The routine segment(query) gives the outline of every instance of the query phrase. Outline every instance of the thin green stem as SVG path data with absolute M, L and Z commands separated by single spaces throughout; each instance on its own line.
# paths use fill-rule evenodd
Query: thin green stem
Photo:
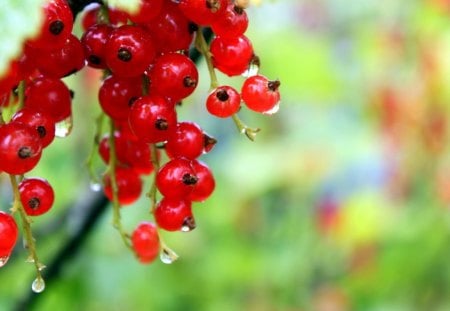
M 11 213 L 19 212 L 22 224 L 23 232 L 25 240 L 25 244 L 27 249 L 29 253 L 28 261 L 34 263 L 36 271 L 37 279 L 43 279 L 41 274 L 41 270 L 45 267 L 42 263 L 40 263 L 37 255 L 35 241 L 32 235 L 31 226 L 32 220 L 28 216 L 25 211 L 21 203 L 17 180 L 15 175 L 10 175 L 10 180 L 14 195 L 13 205 L 11 209 Z
M 110 155 L 108 171 L 110 178 L 113 200 L 113 225 L 119 233 L 124 243 L 129 249 L 133 251 L 132 247 L 130 243 L 130 237 L 124 230 L 121 222 L 121 218 L 120 211 L 121 207 L 118 198 L 118 186 L 116 176 L 116 168 L 117 162 L 115 141 L 114 137 L 115 129 L 114 122 L 111 118 L 110 123 L 109 141 L 110 151 Z
M 254 141 L 257 134 L 260 130 L 259 128 L 251 128 L 246 125 L 238 116 L 239 115 L 235 114 L 232 117 L 232 118 L 237 128 L 240 133 L 244 133 L 251 141 Z
M 23 80 L 19 83 L 18 88 L 18 101 L 19 103 L 18 110 L 22 109 L 24 105 L 25 99 L 25 94 L 26 84 L 25 80 Z
M 86 160 L 86 165 L 88 169 L 91 181 L 92 182 L 96 184 L 100 182 L 94 167 L 94 160 L 97 155 L 98 155 L 98 148 L 103 130 L 103 126 L 105 117 L 105 115 L 102 111 L 96 119 L 96 126 L 94 138 L 92 147 L 88 157 Z
M 204 57 L 207 64 L 208 70 L 210 77 L 210 88 L 211 90 L 216 88 L 220 85 L 219 84 L 215 70 L 212 61 L 212 56 L 209 50 L 209 46 L 204 37 L 202 30 L 203 29 L 199 27 L 196 34 L 195 45 L 196 47 L 199 51 Z
M 153 165 L 154 171 L 154 178 L 149 191 L 147 194 L 151 201 L 151 213 L 153 213 L 156 207 L 156 197 L 157 193 L 156 182 L 156 176 L 160 166 L 158 155 L 158 152 L 156 144 L 150 144 L 151 161 Z

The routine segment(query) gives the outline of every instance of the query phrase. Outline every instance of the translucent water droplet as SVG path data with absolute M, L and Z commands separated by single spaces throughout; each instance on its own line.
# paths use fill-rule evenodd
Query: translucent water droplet
M 91 181 L 90 184 L 90 189 L 95 192 L 99 192 L 102 188 L 102 185 L 101 184 L 97 182 Z
M 179 256 L 172 250 L 166 247 L 164 247 L 161 252 L 160 255 L 160 259 L 163 263 L 167 264 L 171 264 L 179 258 Z
M 38 293 L 40 293 L 44 291 L 45 289 L 45 282 L 40 276 L 33 281 L 31 288 L 32 287 L 33 292 Z
M 9 256 L 2 256 L 4 257 L 0 257 L 0 268 L 4 266 L 8 262 L 9 258 Z
M 270 115 L 274 114 L 274 113 L 278 112 L 278 111 L 280 107 L 280 103 L 279 102 L 274 106 L 272 106 L 274 107 L 268 110 L 263 112 L 263 114 Z
M 242 76 L 246 78 L 253 76 L 258 74 L 260 69 L 260 61 L 259 57 L 255 56 L 254 56 L 249 65 L 247 70 L 242 73 Z
M 55 136 L 61 138 L 67 137 L 71 132 L 73 127 L 73 121 L 72 116 L 69 116 L 69 117 L 55 124 Z
M 26 262 L 29 263 L 34 263 L 35 262 L 33 257 L 32 256 L 28 256 L 30 257 L 27 257 Z

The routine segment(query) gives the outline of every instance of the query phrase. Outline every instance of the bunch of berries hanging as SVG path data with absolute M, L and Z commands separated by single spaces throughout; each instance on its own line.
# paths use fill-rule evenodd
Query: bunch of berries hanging
M 98 94 L 98 101 L 103 113 L 98 117 L 95 152 L 105 162 L 106 170 L 100 181 L 105 195 L 113 204 L 113 222 L 124 242 L 142 263 L 150 263 L 160 255 L 163 262 L 170 263 L 178 256 L 163 243 L 157 231 L 192 231 L 196 225 L 192 206 L 193 202 L 204 202 L 212 193 L 216 184 L 211 170 L 199 157 L 212 149 L 216 141 L 194 122 L 178 119 L 179 103 L 195 91 L 199 78 L 197 67 L 189 57 L 189 50 L 196 49 L 205 57 L 211 81 L 211 89 L 204 108 L 217 118 L 232 118 L 239 130 L 253 140 L 258 130 L 247 127 L 236 115 L 242 105 L 259 113 L 272 114 L 278 110 L 280 98 L 278 80 L 272 81 L 258 74 L 259 60 L 255 54 L 250 40 L 244 34 L 248 25 L 248 19 L 242 1 L 222 0 L 141 0 L 139 9 L 132 14 L 104 5 L 89 5 L 81 15 L 84 32 L 79 40 L 72 32 L 74 17 L 66 0 L 49 0 L 43 8 L 44 20 L 38 36 L 25 42 L 21 56 L 10 63 L 9 71 L 0 80 L 0 125 L 0 173 L 9 174 L 14 195 L 14 202 L 10 213 L 0 211 L 0 266 L 5 264 L 18 238 L 19 232 L 14 215 L 19 214 L 30 258 L 36 267 L 37 277 L 31 288 L 38 293 L 45 287 L 41 274 L 44 266 L 39 262 L 32 233 L 30 216 L 35 216 L 48 212 L 53 205 L 54 195 L 52 187 L 45 179 L 24 176 L 38 164 L 44 149 L 57 137 L 66 137 L 70 132 L 72 121 L 71 101 L 74 94 L 61 79 L 82 69 L 85 65 L 103 71 L 103 79 Z M 150 220 L 143 220 L 129 235 L 120 223 L 120 206 L 134 203 L 143 193 L 143 179 L 151 175 L 153 185 L 147 194 L 150 200 Z M 246 76 L 241 90 L 218 83 L 216 69 L 229 76 Z M 203 34 L 210 28 L 214 35 L 209 45 Z M 89 167 L 93 179 L 98 180 L 93 168 Z

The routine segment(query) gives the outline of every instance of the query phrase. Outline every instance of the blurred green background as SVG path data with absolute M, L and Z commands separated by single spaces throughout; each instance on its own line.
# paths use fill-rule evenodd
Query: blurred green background
M 181 256 L 176 263 L 168 266 L 158 261 L 148 266 L 139 264 L 125 248 L 111 225 L 112 213 L 107 211 L 82 249 L 61 271 L 61 277 L 44 291 L 36 301 L 33 310 L 287 310 L 339 311 L 344 310 L 450 310 L 450 154 L 449 150 L 450 80 L 450 0 L 367 0 L 355 1 L 333 0 L 263 0 L 260 6 L 251 8 L 248 35 L 262 61 L 261 74 L 281 80 L 282 103 L 280 111 L 272 116 L 257 115 L 243 109 L 240 115 L 248 124 L 262 129 L 254 143 L 238 133 L 231 121 L 214 119 L 205 112 L 204 103 L 208 90 L 208 77 L 205 64 L 200 62 L 200 87 L 181 108 L 179 119 L 195 121 L 220 141 L 213 151 L 201 158 L 213 169 L 217 182 L 216 191 L 208 201 L 194 206 L 198 228 L 191 233 L 164 233 L 164 241 Z M 65 81 L 75 90 L 74 111 L 74 129 L 72 135 L 53 144 L 43 155 L 42 163 L 30 175 L 46 177 L 55 188 L 58 200 L 52 212 L 34 221 L 40 257 L 45 264 L 77 227 L 84 210 L 72 205 L 89 197 L 89 178 L 83 164 L 91 148 L 96 112 L 96 77 L 86 69 Z M 32 265 L 25 263 L 26 252 L 20 247 L 0 273 L 0 310 L 8 310 L 29 294 L 33 273 Z M 122 209 L 124 226 L 130 231 L 143 219 L 149 220 L 149 202 L 144 198 L 136 204 Z M 9 185 L 0 177 L 0 201 L 3 210 L 10 205 Z M 219 75 L 221 82 L 240 86 L 244 78 L 229 79 Z

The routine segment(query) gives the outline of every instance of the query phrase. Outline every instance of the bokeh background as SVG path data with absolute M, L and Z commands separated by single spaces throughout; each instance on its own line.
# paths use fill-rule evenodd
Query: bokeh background
M 262 129 L 254 143 L 238 133 L 231 121 L 214 119 L 205 112 L 204 103 L 208 90 L 208 77 L 205 64 L 200 61 L 201 81 L 199 88 L 180 110 L 180 120 L 194 120 L 220 141 L 214 150 L 201 158 L 213 169 L 217 182 L 216 192 L 208 201 L 194 206 L 198 227 L 191 233 L 164 233 L 164 239 L 181 257 L 175 264 L 166 265 L 158 261 L 149 266 L 139 264 L 125 248 L 111 225 L 112 213 L 108 210 L 79 252 L 64 265 L 59 277 L 27 308 L 31 310 L 251 310 L 306 310 L 329 311 L 352 310 L 450 310 L 450 154 L 449 150 L 450 80 L 450 0 L 265 0 L 248 11 L 251 21 L 248 33 L 262 62 L 261 74 L 281 80 L 281 110 L 273 116 L 256 115 L 243 109 L 240 115 L 248 124 Z M 41 164 L 30 174 L 47 178 L 57 192 L 57 202 L 52 212 L 35 220 L 34 227 L 41 259 L 45 264 L 75 231 L 86 211 L 83 202 L 92 195 L 84 162 L 92 146 L 95 116 L 99 108 L 96 102 L 97 76 L 86 69 L 65 81 L 75 90 L 73 131 L 70 136 L 55 143 L 45 152 Z M 0 310 L 12 309 L 29 295 L 33 266 L 25 263 L 26 252 L 19 246 L 7 265 L 0 270 Z M 130 232 L 141 219 L 150 219 L 148 201 L 144 198 L 134 205 L 122 209 L 124 225 Z M 11 197 L 5 178 L 1 176 L 0 199 L 2 209 L 8 208 Z M 244 80 L 218 76 L 221 82 L 239 86 Z

